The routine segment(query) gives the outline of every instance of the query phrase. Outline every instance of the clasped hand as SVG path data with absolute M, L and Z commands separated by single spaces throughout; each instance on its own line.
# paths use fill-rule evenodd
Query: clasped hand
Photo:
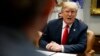
M 58 52 L 62 50 L 62 46 L 57 43 L 53 41 L 52 41 L 46 45 L 46 49 L 53 51 L 54 51 Z

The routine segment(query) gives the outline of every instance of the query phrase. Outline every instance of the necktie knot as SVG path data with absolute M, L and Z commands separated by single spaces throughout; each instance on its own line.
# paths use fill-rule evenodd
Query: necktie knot
M 66 25 L 66 28 L 69 28 L 69 25 Z

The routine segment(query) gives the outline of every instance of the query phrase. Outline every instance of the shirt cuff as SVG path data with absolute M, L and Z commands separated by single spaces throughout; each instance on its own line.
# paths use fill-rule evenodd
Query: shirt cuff
M 60 51 L 63 52 L 64 52 L 64 47 L 65 46 L 61 45 L 62 50 Z

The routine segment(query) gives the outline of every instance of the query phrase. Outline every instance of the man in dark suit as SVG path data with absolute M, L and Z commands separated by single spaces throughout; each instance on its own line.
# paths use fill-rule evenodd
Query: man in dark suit
M 62 10 L 61 13 L 63 18 L 53 20 L 48 23 L 45 30 L 44 31 L 44 32 L 41 38 L 39 43 L 40 47 L 44 48 L 51 51 L 61 52 L 72 53 L 80 53 L 84 52 L 84 51 L 86 47 L 86 43 L 87 39 L 86 36 L 87 28 L 88 28 L 86 24 L 85 24 L 81 21 L 75 18 L 77 13 L 78 7 L 76 3 L 74 2 L 63 2 Z M 68 28 L 67 29 L 67 30 L 64 29 Z M 68 33 L 65 33 L 66 32 Z
M 38 31 L 39 31 L 43 28 L 47 21 L 47 19 L 49 15 L 50 12 L 51 14 L 51 10 L 55 7 L 56 3 L 56 0 L 41 0 L 43 1 L 39 0 L 0 0 L 0 56 L 45 56 L 45 55 L 39 52 L 36 51 L 38 50 L 34 47 L 33 43 L 34 39 L 38 38 Z

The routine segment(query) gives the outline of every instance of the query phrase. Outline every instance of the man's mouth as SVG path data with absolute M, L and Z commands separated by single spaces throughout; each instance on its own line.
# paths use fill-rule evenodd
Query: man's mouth
M 70 19 L 71 21 L 71 18 L 67 18 Z

